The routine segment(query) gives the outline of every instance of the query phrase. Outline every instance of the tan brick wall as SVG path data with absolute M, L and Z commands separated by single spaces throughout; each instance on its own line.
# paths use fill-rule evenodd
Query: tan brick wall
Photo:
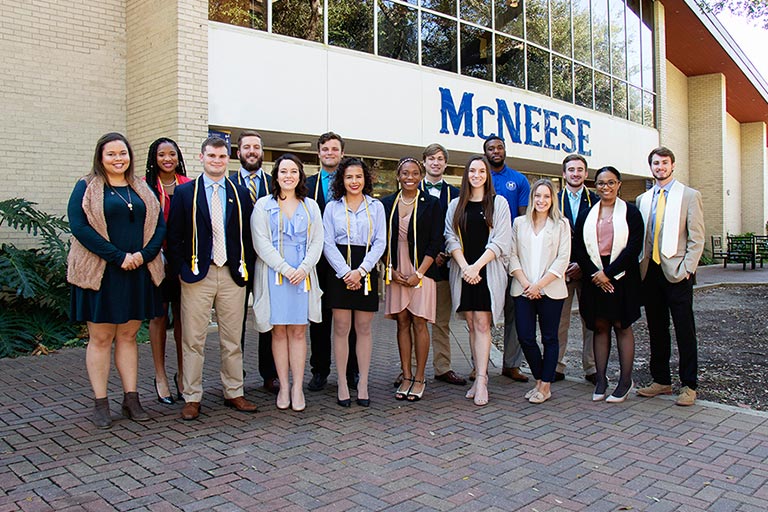
M 124 0 L 81 0 L 75 8 L 71 2 L 36 0 L 25 2 L 0 0 L 0 116 L 0 178 L 4 185 L 0 191 L 0 199 L 23 197 L 39 203 L 41 208 L 56 215 L 65 214 L 68 197 L 77 178 L 89 171 L 96 139 L 105 132 L 126 130 L 126 117 Z M 0 236 L 3 240 L 23 244 L 27 237 L 2 228 Z
M 177 140 L 190 170 L 194 168 L 195 157 L 199 152 L 199 144 L 207 134 L 207 46 L 208 42 L 207 1 L 195 0 L 158 1 L 154 0 L 129 0 L 126 14 L 127 38 L 127 77 L 128 131 L 136 149 L 142 172 L 145 168 L 147 149 L 151 142 L 162 135 Z
M 655 83 L 656 91 L 656 122 L 660 135 L 660 140 L 664 140 L 666 132 L 670 130 L 668 126 L 668 116 L 667 105 L 664 99 L 667 93 L 667 75 L 665 11 L 662 2 L 653 2 L 654 10 L 654 21 L 655 25 L 654 36 L 654 68 L 656 71 Z
M 725 234 L 724 215 L 725 183 L 724 183 L 726 123 L 725 94 L 725 77 L 721 74 L 688 77 L 689 119 L 689 171 L 690 185 L 702 193 L 704 204 L 704 214 L 707 234 L 706 241 L 713 234 Z
M 739 122 L 730 115 L 726 114 L 726 127 L 724 151 L 724 164 L 723 179 L 724 185 L 723 224 L 727 233 L 737 234 L 743 232 L 741 219 L 742 215 L 742 202 L 741 198 L 742 188 L 741 163 L 741 128 Z
M 750 231 L 762 235 L 765 231 L 765 224 L 768 219 L 768 151 L 766 147 L 766 124 L 762 122 L 741 124 L 741 159 L 742 201 L 742 227 L 744 231 Z
M 689 162 L 689 138 L 688 107 L 689 103 L 688 92 L 688 78 L 670 62 L 666 60 L 666 72 L 667 94 L 663 100 L 665 116 L 664 130 L 661 134 L 661 144 L 668 147 L 674 152 L 676 157 L 675 172 L 676 178 L 687 185 L 690 181 Z

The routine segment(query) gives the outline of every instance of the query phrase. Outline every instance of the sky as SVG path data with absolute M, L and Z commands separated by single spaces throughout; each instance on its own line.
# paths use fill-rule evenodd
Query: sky
M 768 31 L 762 28 L 753 22 L 752 23 L 740 17 L 724 12 L 717 17 L 767 82 L 768 80 L 768 41 Z

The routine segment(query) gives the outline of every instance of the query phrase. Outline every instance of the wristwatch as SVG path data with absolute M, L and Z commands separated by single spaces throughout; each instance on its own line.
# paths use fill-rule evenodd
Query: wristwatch
M 360 267 L 359 266 L 358 271 L 363 279 L 364 278 L 365 278 L 368 273 L 367 272 L 364 268 Z
M 420 280 L 423 279 L 424 275 L 417 270 L 416 272 L 415 270 L 415 273 Z

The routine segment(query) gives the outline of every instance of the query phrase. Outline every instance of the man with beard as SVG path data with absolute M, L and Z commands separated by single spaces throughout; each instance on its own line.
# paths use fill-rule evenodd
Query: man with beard
M 237 153 L 241 166 L 236 175 L 236 182 L 248 190 L 252 205 L 271 190 L 271 177 L 262 170 L 263 156 L 262 138 L 258 132 L 251 130 L 243 130 L 238 137 L 238 149 Z M 264 382 L 264 388 L 271 393 L 278 394 L 280 384 L 278 379 L 271 347 L 271 332 L 259 333 L 258 350 L 258 362 L 259 372 Z M 249 307 L 249 297 L 253 291 L 253 280 L 249 280 L 247 284 L 241 344 L 244 350 L 246 323 Z M 255 261 L 249 261 L 248 266 L 249 275 L 254 275 L 254 270 Z
M 309 196 L 316 201 L 321 211 L 324 212 L 327 201 L 332 199 L 331 184 L 334 178 L 336 169 L 344 155 L 344 141 L 337 133 L 329 132 L 321 135 L 317 141 L 318 157 L 320 164 L 320 171 L 316 174 L 307 178 L 307 187 Z M 324 294 L 322 299 L 322 323 L 310 323 L 310 330 L 311 353 L 310 362 L 312 377 L 308 385 L 309 391 L 320 391 L 325 387 L 330 370 L 331 358 L 332 311 L 325 301 L 328 295 Z M 347 380 L 349 387 L 355 389 L 359 378 L 356 354 L 356 336 L 352 322 L 349 335 L 349 356 L 347 366 Z M 317 273 L 322 285 L 321 289 L 326 289 L 325 278 L 336 278 L 324 256 L 321 257 L 317 265 Z
M 558 206 L 570 224 L 572 237 L 576 220 L 581 212 L 589 209 L 600 200 L 597 195 L 586 187 L 584 183 L 588 175 L 588 168 L 586 159 L 582 155 L 572 154 L 566 157 L 563 162 L 563 178 L 565 182 L 565 188 L 558 193 Z M 581 298 L 581 281 L 582 275 L 580 267 L 574 260 L 572 252 L 570 262 L 566 272 L 568 296 L 563 304 L 558 332 L 559 346 L 558 362 L 555 375 L 555 382 L 565 379 L 565 366 L 563 362 L 567 347 L 572 305 L 574 294 Z M 588 329 L 582 318 L 582 361 L 586 380 L 595 384 L 595 363 L 593 345 L 593 332 Z
M 484 153 L 490 164 L 492 177 L 495 193 L 503 196 L 509 204 L 512 223 L 517 216 L 524 215 L 527 207 L 530 190 L 530 185 L 526 177 L 509 167 L 505 163 L 506 155 L 505 142 L 497 136 L 490 136 L 483 144 Z M 520 382 L 528 382 L 529 378 L 520 372 L 520 365 L 523 359 L 523 355 L 515 327 L 514 314 L 514 301 L 508 293 L 505 302 L 504 314 L 505 318 L 504 335 L 504 347 L 502 375 Z

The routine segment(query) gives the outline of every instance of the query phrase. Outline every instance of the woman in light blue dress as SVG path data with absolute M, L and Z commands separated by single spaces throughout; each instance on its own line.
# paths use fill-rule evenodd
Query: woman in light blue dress
M 276 402 L 278 409 L 304 410 L 303 379 L 306 356 L 306 327 L 309 321 L 321 322 L 320 298 L 323 292 L 319 288 L 315 267 L 323 250 L 323 233 L 322 218 L 317 203 L 307 197 L 306 180 L 301 161 L 295 155 L 285 154 L 276 161 L 272 173 L 273 193 L 257 201 L 251 220 L 251 227 L 257 258 L 254 280 L 254 307 L 257 329 L 261 332 L 272 330 L 272 349 L 279 380 L 282 384 Z M 293 378 L 289 388 L 289 372 Z

